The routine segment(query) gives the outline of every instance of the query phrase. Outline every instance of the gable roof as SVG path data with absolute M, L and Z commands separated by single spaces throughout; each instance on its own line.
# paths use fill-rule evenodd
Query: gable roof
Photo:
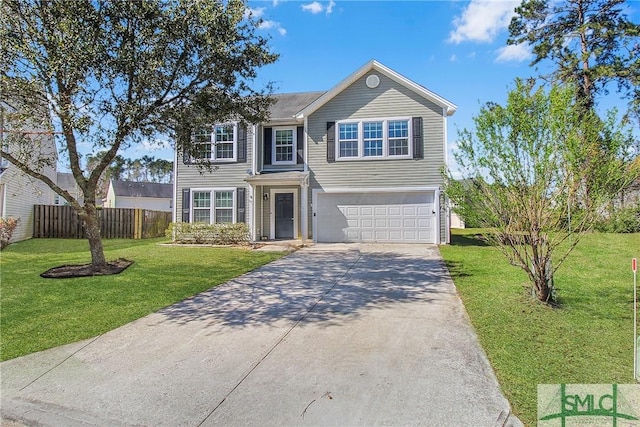
M 357 80 L 372 70 L 384 75 L 399 84 L 413 91 L 428 100 L 443 108 L 448 116 L 453 115 L 457 109 L 457 106 L 422 86 L 410 80 L 373 59 L 364 65 L 321 96 L 296 113 L 296 118 L 300 120 L 316 111 Z
M 111 184 L 113 188 L 115 196 L 128 197 L 137 197 L 160 198 L 173 198 L 173 185 L 169 184 L 146 182 L 122 181 L 116 181 L 112 180 Z
M 293 120 L 298 112 L 306 107 L 321 96 L 327 92 L 323 91 L 315 91 L 313 92 L 305 92 L 293 93 L 275 94 L 271 96 L 276 102 L 269 107 L 270 121 L 289 120 Z

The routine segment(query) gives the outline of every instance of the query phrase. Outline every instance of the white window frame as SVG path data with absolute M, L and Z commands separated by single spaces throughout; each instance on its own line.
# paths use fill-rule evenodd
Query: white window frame
M 238 126 L 237 122 L 229 122 L 227 123 L 218 123 L 210 127 L 210 132 L 209 132 L 211 148 L 211 157 L 196 157 L 192 160 L 198 161 L 219 162 L 237 162 L 238 146 Z M 216 141 L 216 127 L 233 126 L 233 157 L 217 158 L 216 154 L 217 152 L 216 147 L 218 143 Z M 192 140 L 194 147 L 200 144 L 207 144 L 196 142 L 195 140 L 196 130 L 192 134 Z M 208 129 L 208 127 L 204 126 L 199 129 Z
M 349 119 L 337 121 L 335 128 L 335 145 L 336 161 L 355 161 L 384 160 L 409 159 L 413 158 L 413 150 L 412 135 L 413 133 L 411 117 L 386 117 L 382 118 Z M 404 155 L 389 155 L 389 138 L 388 123 L 393 121 L 407 121 L 407 126 L 408 134 L 407 138 L 408 142 L 408 154 Z M 371 123 L 373 122 L 382 122 L 383 126 L 383 147 L 381 156 L 364 156 L 364 123 Z M 349 157 L 340 157 L 340 124 L 358 124 L 358 155 Z
M 293 165 L 297 164 L 297 127 L 272 127 L 272 165 Z M 292 160 L 288 161 L 276 161 L 276 131 L 284 131 L 288 130 L 292 132 Z
M 217 192 L 232 192 L 232 201 L 233 203 L 231 208 L 232 212 L 232 223 L 237 223 L 237 193 L 236 195 L 237 188 L 233 187 L 225 188 L 224 186 L 219 188 L 194 188 L 190 190 L 190 218 L 192 223 L 195 223 L 194 216 L 194 193 L 199 192 L 209 192 L 211 197 L 211 206 L 209 207 L 210 215 L 210 219 L 209 224 L 216 224 L 216 217 L 215 194 Z

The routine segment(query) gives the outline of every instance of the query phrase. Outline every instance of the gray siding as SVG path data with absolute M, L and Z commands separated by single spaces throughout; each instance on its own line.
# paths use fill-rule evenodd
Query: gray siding
M 382 187 L 413 186 L 440 186 L 443 181 L 439 171 L 444 164 L 445 151 L 443 109 L 428 101 L 383 75 L 379 74 L 381 84 L 373 90 L 365 86 L 365 79 L 370 73 L 358 80 L 310 116 L 308 122 L 308 132 L 309 168 L 311 172 L 311 188 L 336 187 Z M 424 147 L 424 159 L 373 160 L 355 161 L 338 161 L 329 164 L 326 159 L 327 138 L 326 122 L 351 119 L 400 117 L 423 117 Z
M 205 169 L 199 169 L 197 164 L 184 164 L 182 157 L 178 156 L 176 168 L 176 175 L 177 190 L 176 199 L 174 207 L 177 213 L 177 220 L 179 223 L 182 219 L 182 189 L 185 188 L 236 188 L 240 187 L 249 189 L 249 184 L 243 180 L 248 177 L 247 170 L 251 170 L 253 158 L 252 147 L 253 130 L 252 126 L 248 126 L 247 133 L 247 161 L 240 163 L 212 163 L 213 169 L 209 171 Z M 247 190 L 245 196 L 248 200 L 249 191 Z
M 443 108 L 427 100 L 410 90 L 379 73 L 380 85 L 372 90 L 365 85 L 366 77 L 372 73 L 368 73 L 309 116 L 308 122 L 308 141 L 310 180 L 310 190 L 315 188 L 358 187 L 364 188 L 371 187 L 439 187 L 443 184 L 441 169 L 445 161 L 446 143 L 444 139 L 445 125 Z M 387 117 L 423 117 L 424 159 L 371 160 L 327 162 L 327 122 L 352 119 L 384 118 Z M 445 218 L 441 214 L 440 235 L 444 238 Z M 309 214 L 310 236 L 312 224 L 312 213 L 310 209 Z

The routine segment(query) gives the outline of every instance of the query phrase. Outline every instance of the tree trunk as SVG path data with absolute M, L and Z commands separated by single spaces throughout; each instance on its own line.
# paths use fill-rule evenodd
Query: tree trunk
M 89 204 L 85 204 L 84 209 L 84 220 L 86 228 L 86 235 L 88 240 L 92 260 L 91 264 L 94 271 L 98 272 L 106 270 L 107 266 L 102 243 L 101 236 L 100 227 L 95 206 Z
M 534 277 L 534 288 L 536 296 L 538 300 L 547 304 L 555 302 L 553 291 L 554 286 L 552 265 L 550 261 L 543 265 L 538 265 L 534 262 L 532 266 Z

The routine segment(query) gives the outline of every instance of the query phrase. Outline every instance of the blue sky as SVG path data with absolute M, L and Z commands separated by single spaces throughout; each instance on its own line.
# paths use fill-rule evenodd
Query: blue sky
M 277 93 L 328 90 L 368 61 L 374 59 L 454 103 L 458 106 L 457 112 L 449 119 L 448 142 L 450 150 L 455 148 L 457 129 L 472 127 L 472 117 L 477 114 L 480 104 L 488 101 L 503 102 L 514 78 L 540 74 L 529 66 L 532 58 L 528 46 L 505 46 L 508 35 L 507 28 L 518 1 L 489 0 L 455 1 L 320 1 L 264 0 L 248 2 L 251 14 L 262 19 L 260 34 L 269 37 L 272 50 L 281 55 L 277 62 L 262 69 L 256 82 L 258 88 L 270 80 L 275 83 Z M 628 2 L 628 13 L 634 22 L 638 22 L 640 3 Z M 155 157 L 172 158 L 167 150 L 158 151 Z M 139 157 L 149 152 L 131 152 L 129 157 Z

